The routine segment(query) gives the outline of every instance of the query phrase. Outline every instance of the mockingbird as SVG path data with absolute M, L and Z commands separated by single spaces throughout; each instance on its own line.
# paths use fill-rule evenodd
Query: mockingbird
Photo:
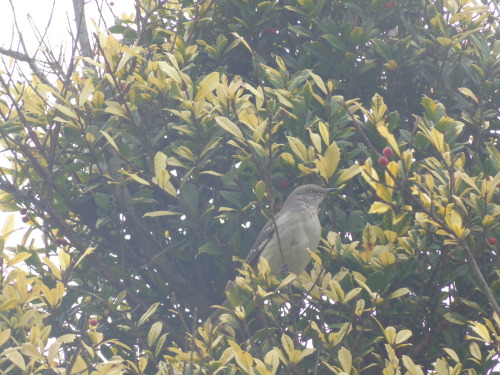
M 284 270 L 299 274 L 305 269 L 311 258 L 307 250 L 315 251 L 320 243 L 321 233 L 321 225 L 317 214 L 319 205 L 329 193 L 339 189 L 331 188 L 324 188 L 310 183 L 297 188 L 289 195 L 282 208 L 262 229 L 247 257 L 245 262 L 255 268 L 261 256 L 266 259 L 272 273 L 276 274 Z M 213 321 L 222 311 L 216 311 L 209 319 Z M 223 305 L 227 305 L 227 301 Z
M 323 188 L 316 185 L 308 184 L 296 188 L 288 197 L 280 211 L 262 229 L 246 259 L 246 263 L 254 267 L 258 263 L 260 256 L 264 257 L 269 264 L 271 272 L 275 274 L 284 269 L 299 275 L 305 269 L 311 258 L 307 250 L 315 251 L 319 244 L 321 236 L 321 225 L 317 214 L 319 205 L 329 193 L 338 189 L 332 188 Z

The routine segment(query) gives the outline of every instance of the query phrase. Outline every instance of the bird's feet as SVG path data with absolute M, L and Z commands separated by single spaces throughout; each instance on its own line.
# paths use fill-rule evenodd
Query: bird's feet
M 283 263 L 280 268 L 278 272 L 279 275 L 283 275 L 289 271 L 288 268 L 289 270 L 288 264 L 284 263 Z

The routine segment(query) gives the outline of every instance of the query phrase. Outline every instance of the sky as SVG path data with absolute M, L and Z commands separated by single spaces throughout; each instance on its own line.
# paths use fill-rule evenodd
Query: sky
M 13 27 L 15 18 L 30 51 L 35 52 L 38 44 L 33 31 L 33 24 L 42 34 L 47 28 L 47 38 L 53 49 L 57 50 L 62 46 L 69 47 L 71 42 L 69 31 L 70 26 L 74 28 L 74 15 L 72 6 L 73 0 L 0 0 L 0 44 L 2 48 L 17 49 L 18 38 Z M 89 32 L 95 31 L 91 21 L 93 18 L 100 27 L 104 28 L 103 18 L 109 27 L 113 24 L 114 17 L 119 17 L 123 13 L 129 14 L 133 12 L 134 0 L 86 0 L 86 10 L 88 21 Z M 102 9 L 102 18 L 100 17 L 99 8 Z

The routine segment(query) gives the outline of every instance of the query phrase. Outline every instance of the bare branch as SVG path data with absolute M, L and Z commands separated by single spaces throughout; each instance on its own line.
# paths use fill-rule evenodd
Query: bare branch
M 82 55 L 86 57 L 92 57 L 92 50 L 91 46 L 87 27 L 86 23 L 85 8 L 85 4 L 84 0 L 73 0 L 73 5 L 75 16 L 75 21 L 77 26 L 77 30 L 76 37 L 79 44 L 80 44 Z

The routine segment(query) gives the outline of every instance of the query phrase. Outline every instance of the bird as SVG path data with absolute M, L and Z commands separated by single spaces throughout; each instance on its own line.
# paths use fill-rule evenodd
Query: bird
M 321 226 L 318 216 L 318 207 L 329 193 L 338 189 L 332 188 L 324 188 L 317 185 L 307 184 L 294 189 L 288 197 L 279 212 L 271 219 L 264 226 L 244 262 L 255 268 L 261 256 L 267 260 L 272 274 L 277 274 L 285 267 L 288 271 L 299 275 L 306 267 L 311 259 L 307 249 L 315 251 L 320 243 L 321 233 Z
M 315 251 L 319 245 L 321 237 L 321 226 L 318 216 L 318 207 L 328 194 L 339 189 L 333 188 L 325 188 L 312 184 L 307 184 L 298 187 L 291 192 L 279 212 L 267 222 L 258 236 L 245 261 L 249 265 L 255 269 L 261 257 L 265 258 L 272 274 L 277 275 L 285 270 L 298 275 L 304 271 L 311 259 L 308 250 Z M 218 310 L 210 316 L 209 320 L 214 321 L 222 311 Z M 227 299 L 222 306 L 228 306 Z

